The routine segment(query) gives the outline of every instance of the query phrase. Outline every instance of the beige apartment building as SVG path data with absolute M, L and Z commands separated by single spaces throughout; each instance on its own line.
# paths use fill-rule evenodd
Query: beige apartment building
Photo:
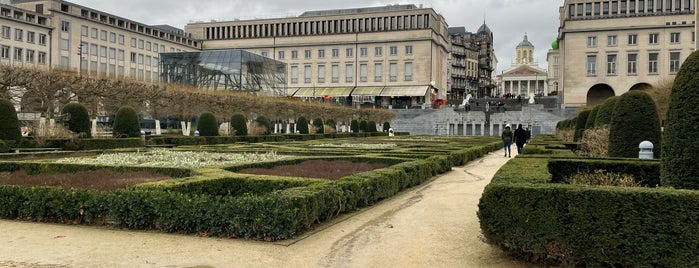
M 204 50 L 226 49 L 231 48 L 242 49 L 287 63 L 287 95 L 329 102 L 392 108 L 430 108 L 437 100 L 446 99 L 448 89 L 447 80 L 448 55 L 450 47 L 446 21 L 431 8 L 424 8 L 413 5 L 388 5 L 390 6 L 305 12 L 296 17 L 265 19 L 199 22 L 188 24 L 185 29 L 194 38 L 202 40 Z
M 197 51 L 201 47 L 201 43 L 187 35 L 181 30 L 168 26 L 150 26 L 83 6 L 60 0 L 13 0 L 10 6 L 3 5 L 0 21 L 3 27 L 2 37 L 3 55 L 7 46 L 10 50 L 9 60 L 3 57 L 2 62 L 17 65 L 36 65 L 69 70 L 86 74 L 120 78 L 127 77 L 145 81 L 159 81 L 159 52 Z M 6 28 L 12 43 L 5 44 Z M 22 34 L 21 40 L 16 36 Z M 34 54 L 32 59 L 30 53 Z
M 0 64 L 4 64 L 47 69 L 50 65 L 50 44 L 51 26 L 50 18 L 42 14 L 25 10 L 8 5 L 0 4 Z
M 594 105 L 611 96 L 618 96 L 628 91 L 656 85 L 665 79 L 674 79 L 683 61 L 696 49 L 695 32 L 696 16 L 695 11 L 696 5 L 695 0 L 567 0 L 560 8 L 560 24 L 557 45 L 548 55 L 550 66 L 558 66 L 559 73 L 554 73 L 553 77 L 559 76 L 557 80 L 549 83 L 559 87 L 563 104 L 568 107 L 580 107 Z

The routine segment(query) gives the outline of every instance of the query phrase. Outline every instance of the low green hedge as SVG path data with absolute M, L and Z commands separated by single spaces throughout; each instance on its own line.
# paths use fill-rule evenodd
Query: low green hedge
M 699 191 L 679 190 L 664 188 L 591 186 L 550 183 L 553 175 L 550 170 L 559 175 L 572 170 L 577 166 L 626 170 L 651 176 L 658 161 L 612 160 L 605 164 L 603 160 L 551 159 L 542 155 L 534 157 L 523 155 L 509 161 L 495 175 L 491 182 L 485 189 L 479 203 L 478 215 L 482 232 L 488 242 L 527 261 L 564 266 L 612 267 L 699 267 Z
M 149 172 L 168 176 L 178 178 L 191 176 L 195 174 L 192 170 L 183 168 L 161 167 L 147 167 L 125 166 L 110 166 L 96 165 L 78 164 L 29 162 L 23 161 L 21 162 L 0 162 L 0 172 L 13 172 L 22 170 L 26 172 L 30 175 L 44 173 L 71 173 L 83 171 L 106 170 L 117 172 Z
M 551 159 L 548 164 L 548 170 L 552 175 L 551 183 L 561 183 L 565 182 L 565 178 L 569 177 L 578 173 L 592 173 L 596 170 L 604 170 L 607 172 L 633 175 L 635 181 L 642 185 L 654 187 L 660 184 L 660 169 L 658 160 L 622 159 Z
M 392 196 L 404 189 L 420 184 L 436 175 L 450 170 L 453 164 L 471 160 L 500 147 L 490 144 L 463 150 L 454 155 L 439 155 L 419 160 L 398 163 L 386 168 L 356 174 L 332 181 L 292 178 L 276 178 L 260 176 L 252 180 L 213 169 L 200 170 L 206 178 L 188 178 L 134 187 L 127 189 L 105 192 L 82 190 L 63 191 L 59 188 L 49 187 L 21 187 L 0 185 L 0 217 L 51 222 L 65 222 L 91 224 L 107 224 L 136 229 L 155 229 L 167 232 L 194 233 L 227 237 L 250 237 L 268 240 L 284 239 L 305 231 L 314 224 Z M 69 167 L 60 165 L 49 168 L 40 164 L 30 164 L 23 167 L 39 169 L 43 167 L 53 170 Z M 13 169 L 8 165 L 5 169 Z

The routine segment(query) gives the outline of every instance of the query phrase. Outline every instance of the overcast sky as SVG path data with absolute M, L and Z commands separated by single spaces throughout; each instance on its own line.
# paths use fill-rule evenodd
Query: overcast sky
M 546 54 L 557 34 L 558 22 L 558 7 L 563 4 L 563 0 L 420 0 L 423 2 L 413 2 L 374 0 L 225 0 L 122 0 L 111 1 L 83 0 L 67 0 L 74 3 L 150 25 L 166 24 L 183 29 L 185 24 L 196 21 L 268 18 L 298 16 L 304 11 L 381 6 L 392 4 L 412 4 L 430 7 L 443 16 L 450 27 L 465 27 L 467 31 L 475 32 L 482 24 L 484 20 L 494 34 L 495 42 L 495 52 L 499 62 L 497 67 L 498 73 L 509 67 L 515 56 L 515 48 L 526 32 L 530 42 L 536 47 L 535 55 L 540 67 L 546 68 Z

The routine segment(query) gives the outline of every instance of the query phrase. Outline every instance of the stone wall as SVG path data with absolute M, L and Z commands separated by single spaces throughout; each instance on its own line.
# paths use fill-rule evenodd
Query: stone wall
M 568 118 L 559 115 L 560 111 L 549 111 L 540 105 L 523 106 L 521 111 L 494 112 L 490 110 L 487 114 L 483 111 L 456 111 L 449 106 L 438 110 L 428 109 L 395 110 L 396 116 L 391 123 L 392 128 L 398 132 L 409 132 L 413 135 L 447 135 L 464 136 L 468 135 L 481 136 L 498 136 L 507 124 L 511 124 L 513 129 L 520 123 L 525 127 L 530 126 L 533 134 L 553 134 L 557 123 Z

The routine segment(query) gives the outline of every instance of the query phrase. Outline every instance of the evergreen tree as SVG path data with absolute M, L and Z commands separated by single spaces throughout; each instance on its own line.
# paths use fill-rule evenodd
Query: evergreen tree
M 595 122 L 595 126 L 600 126 L 610 124 L 612 118 L 612 114 L 617 103 L 619 99 L 618 95 L 607 99 L 602 103 L 600 104 L 600 108 L 597 113 Z
M 20 124 L 13 104 L 8 100 L 4 99 L 0 99 L 0 140 L 13 140 L 18 141 L 22 139 L 22 134 L 20 128 Z
M 574 137 L 574 141 L 580 141 L 583 135 L 587 121 L 588 116 L 589 118 L 590 110 L 584 110 L 578 114 L 575 127 Z
M 247 119 L 241 114 L 236 114 L 231 117 L 230 123 L 231 129 L 231 135 L 240 136 L 246 136 L 248 133 L 247 123 Z
M 258 116 L 255 121 L 256 125 L 264 128 L 264 132 L 263 135 L 268 135 L 271 133 L 270 126 L 270 120 L 263 116 Z
M 364 121 L 364 120 L 359 123 L 359 131 L 362 132 L 368 132 L 368 125 L 367 121 Z
M 296 123 L 297 124 L 296 128 L 298 132 L 299 131 L 300 134 L 309 134 L 309 130 L 308 121 L 305 117 L 299 117 Z
M 388 131 L 391 127 L 389 122 L 384 122 L 383 124 L 382 131 L 384 132 L 388 132 Z
M 588 116 L 585 126 L 585 130 L 594 128 L 596 124 L 596 122 L 597 114 L 599 110 L 601 105 L 596 105 L 590 112 L 590 113 Z
M 218 123 L 215 117 L 212 113 L 208 112 L 207 112 L 200 115 L 197 127 L 200 136 L 217 136 L 219 135 L 218 130 Z
M 350 126 L 351 131 L 354 133 L 358 133 L 360 130 L 360 125 L 358 121 L 356 120 L 352 120 Z
M 639 144 L 645 140 L 652 142 L 656 148 L 661 148 L 660 139 L 661 137 L 659 119 L 654 101 L 647 93 L 638 90 L 634 90 L 623 94 L 619 98 L 612 115 L 610 126 L 608 153 L 609 157 L 619 157 L 638 158 Z
M 376 123 L 373 121 L 368 121 L 367 126 L 367 132 L 378 132 L 376 127 Z
M 136 112 L 133 108 L 126 106 L 120 108 L 117 112 L 115 116 L 113 128 L 113 136 L 117 138 L 134 137 L 140 137 L 140 124 L 138 116 Z
M 324 133 L 324 130 L 323 121 L 321 118 L 317 118 L 313 120 L 313 125 L 315 128 L 316 133 L 320 134 Z
M 699 168 L 696 155 L 699 151 L 699 144 L 696 139 L 699 132 L 699 110 L 695 108 L 699 100 L 699 64 L 699 51 L 695 51 L 685 60 L 675 79 L 668 104 L 667 121 L 663 135 L 663 146 L 661 152 L 661 185 L 679 188 L 699 190 Z
M 337 128 L 337 123 L 332 119 L 328 119 L 324 121 L 325 126 L 326 126 L 334 130 L 338 129 Z
M 69 130 L 77 134 L 81 137 L 90 138 L 91 136 L 91 127 L 92 129 L 90 118 L 87 110 L 84 105 L 77 103 L 69 103 L 62 108 L 62 114 L 69 116 L 68 117 L 67 122 Z

